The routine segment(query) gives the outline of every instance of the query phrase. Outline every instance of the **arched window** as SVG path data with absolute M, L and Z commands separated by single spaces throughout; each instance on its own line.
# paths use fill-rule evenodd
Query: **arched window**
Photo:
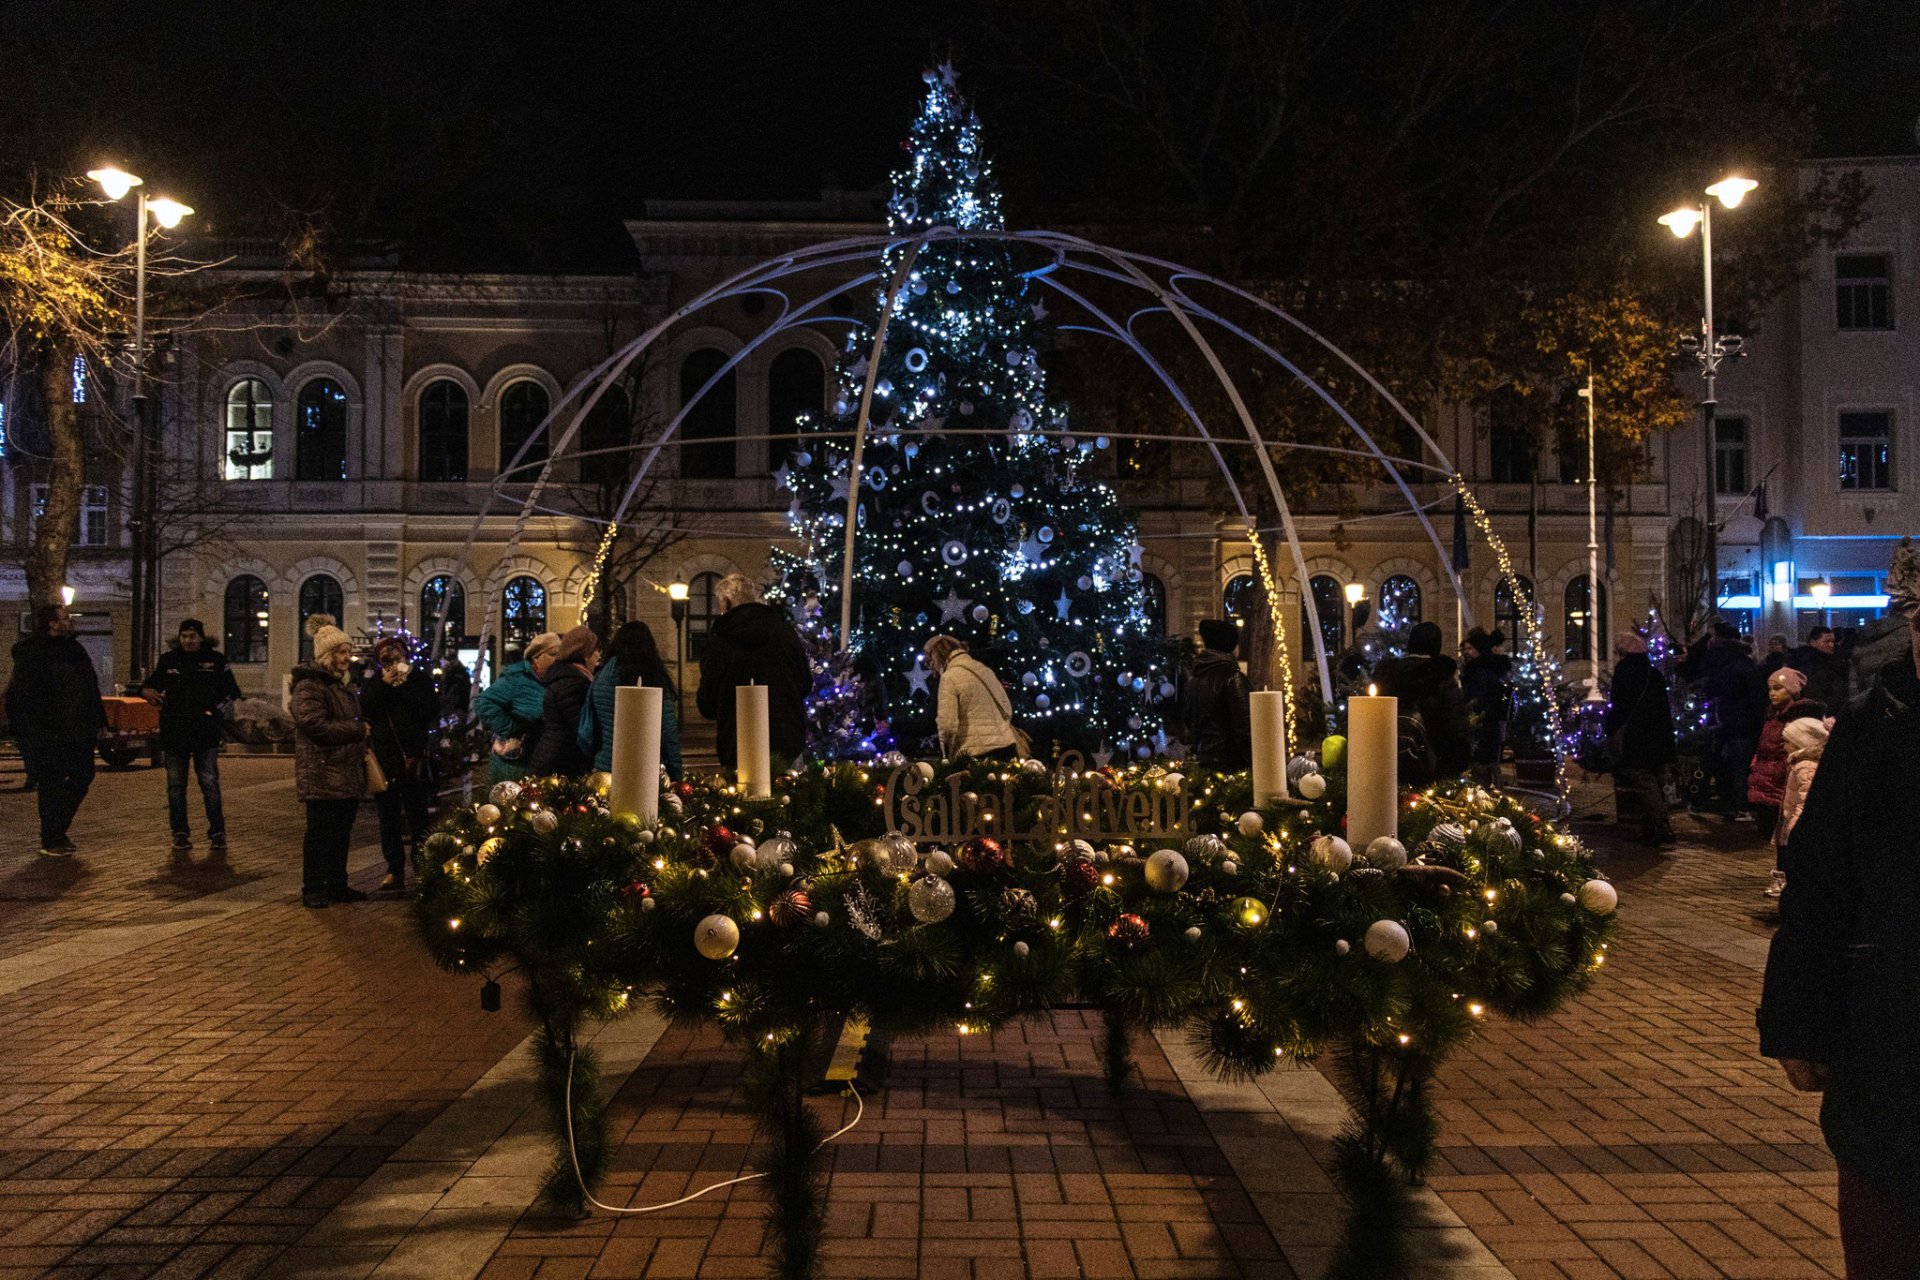
M 321 377 L 310 380 L 302 388 L 297 399 L 296 432 L 296 478 L 305 481 L 333 481 L 347 479 L 347 395 L 339 384 L 330 378 Z
M 464 585 L 456 578 L 444 574 L 429 578 L 422 586 L 420 594 L 420 609 L 416 628 L 417 634 L 431 641 L 436 623 L 442 627 L 443 647 L 450 647 L 466 636 Z M 445 611 L 444 622 L 440 622 L 443 606 Z
M 500 466 L 503 470 L 514 463 L 515 456 L 549 415 L 551 400 L 546 390 L 539 382 L 523 379 L 507 387 L 500 397 L 498 414 L 500 446 Z M 519 460 L 518 466 L 543 463 L 549 454 L 549 436 L 543 433 Z M 517 471 L 512 480 L 521 483 L 533 483 L 538 470 Z
M 819 414 L 824 405 L 826 386 L 825 369 L 819 358 L 804 348 L 791 348 L 774 357 L 769 370 L 768 393 L 769 411 L 767 453 L 769 470 L 777 470 L 786 460 L 789 452 L 797 440 L 796 419 L 803 414 Z
M 1226 618 L 1244 625 L 1250 619 L 1258 601 L 1258 587 L 1256 578 L 1250 574 L 1238 574 L 1227 582 L 1222 594 L 1222 607 Z
M 1142 578 L 1142 604 L 1151 634 L 1155 636 L 1164 636 L 1167 630 L 1167 599 L 1165 585 L 1161 577 L 1147 572 Z
M 1518 651 L 1531 620 L 1523 616 L 1522 606 L 1515 592 L 1513 580 L 1503 577 L 1496 584 L 1494 595 L 1494 618 L 1496 626 L 1506 634 L 1510 643 Z M 1530 601 L 1533 593 L 1533 583 L 1524 575 L 1515 574 L 1514 577 Z
M 1590 581 L 1588 575 L 1580 574 L 1568 583 L 1564 596 L 1564 657 L 1568 660 L 1586 660 L 1590 656 L 1589 629 L 1594 619 L 1590 597 Z M 1605 584 L 1601 583 L 1598 590 L 1598 630 L 1599 652 L 1604 660 L 1608 617 L 1608 605 Z
M 523 575 L 512 579 L 506 584 L 502 599 L 502 643 L 503 665 L 518 661 L 527 643 L 547 629 L 547 593 L 545 587 L 535 578 Z
M 224 477 L 228 480 L 267 480 L 273 478 L 273 442 L 271 394 L 266 383 L 258 378 L 243 378 L 231 387 L 226 398 L 225 451 Z
M 583 478 L 611 472 L 625 476 L 629 470 L 630 457 L 617 453 L 600 454 L 593 451 L 619 448 L 630 443 L 632 430 L 630 403 L 624 388 L 616 385 L 608 388 L 589 412 L 578 436 L 578 450 L 591 456 L 582 457 Z
M 1319 619 L 1319 641 L 1326 646 L 1326 652 L 1330 658 L 1344 649 L 1346 607 L 1342 586 L 1336 579 L 1326 575 L 1314 575 L 1308 582 L 1314 607 Z M 1306 658 L 1315 658 L 1319 651 L 1314 642 L 1312 618 L 1303 606 L 1301 622 L 1301 634 L 1309 638 Z
M 421 393 L 418 407 L 419 479 L 424 482 L 461 482 L 468 478 L 469 399 L 464 388 L 452 379 L 439 379 L 428 385 Z
M 687 655 L 689 662 L 697 663 L 704 654 L 706 638 L 714 622 L 720 615 L 715 600 L 715 592 L 723 576 L 716 572 L 703 572 L 690 580 L 686 619 Z
M 1418 581 L 1406 575 L 1392 575 L 1384 581 L 1379 590 L 1376 613 L 1378 629 L 1392 638 L 1397 643 L 1404 643 L 1407 632 L 1422 620 L 1422 594 Z
M 224 598 L 224 646 L 229 662 L 255 664 L 268 662 L 268 642 L 270 598 L 266 585 L 259 577 L 248 574 L 235 577 L 227 585 Z
M 344 598 L 341 584 L 331 575 L 322 573 L 309 576 L 300 585 L 297 598 L 300 629 L 300 661 L 307 662 L 312 660 L 312 637 L 305 632 L 308 619 L 316 614 L 324 614 L 332 617 L 337 625 L 342 620 Z
M 726 354 L 716 349 L 703 349 L 688 355 L 680 370 L 681 405 L 692 404 L 679 428 L 681 476 L 688 478 L 730 478 L 735 475 L 736 379 L 731 370 L 694 403 L 702 387 L 729 360 Z

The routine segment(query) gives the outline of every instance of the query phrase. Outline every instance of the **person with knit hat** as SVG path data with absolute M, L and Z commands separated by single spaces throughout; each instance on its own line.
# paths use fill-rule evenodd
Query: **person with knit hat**
M 1250 683 L 1235 658 L 1240 629 L 1230 620 L 1206 619 L 1198 624 L 1202 648 L 1192 657 L 1184 673 L 1178 700 L 1185 733 L 1201 766 L 1227 771 L 1245 769 L 1251 764 Z
M 537 741 L 528 760 L 529 771 L 536 776 L 555 775 L 576 776 L 587 772 L 592 762 L 578 744 L 578 731 L 583 712 L 591 691 L 598 639 L 589 627 L 580 624 L 563 634 L 541 679 L 544 691 L 542 716 Z
M 1801 813 L 1829 735 L 1829 726 L 1825 720 L 1809 717 L 1802 717 L 1789 722 L 1782 731 L 1789 754 L 1789 764 L 1776 834 L 1776 869 L 1772 872 L 1765 896 L 1777 899 L 1785 889 L 1786 877 L 1781 868 L 1792 831 Z
M 545 689 L 540 680 L 562 640 L 557 632 L 543 632 L 525 644 L 520 660 L 507 666 L 474 700 L 474 713 L 492 738 L 487 779 L 489 784 L 524 778 L 543 718 Z
M 1464 642 L 1466 654 L 1460 681 L 1472 725 L 1471 763 L 1475 777 L 1487 785 L 1498 785 L 1507 731 L 1513 708 L 1513 658 L 1499 651 L 1507 642 L 1503 631 L 1497 628 L 1492 631 L 1476 626 L 1469 631 Z
M 435 788 L 431 752 L 440 712 L 439 695 L 429 668 L 415 665 L 405 638 L 388 634 L 374 645 L 374 666 L 360 685 L 361 714 L 368 727 L 370 748 L 388 782 L 387 788 L 374 797 L 387 873 L 380 886 L 384 892 L 404 889 L 410 850 L 415 852 L 431 828 L 430 812 Z
M 1920 961 L 1912 933 L 1920 911 L 1920 876 L 1915 875 L 1912 783 L 1920 777 L 1920 558 L 1903 542 L 1885 582 L 1892 616 L 1905 622 L 1906 646 L 1873 669 L 1863 692 L 1832 729 L 1788 844 L 1784 867 L 1789 884 L 1780 901 L 1780 926 L 1772 942 L 1758 1017 L 1761 1054 L 1778 1060 L 1795 1090 L 1823 1093 L 1820 1124 L 1837 1164 L 1837 1203 L 1847 1274 L 1862 1277 L 1913 1276 L 1920 1229 Z
M 314 614 L 305 627 L 313 642 L 313 659 L 294 667 L 290 679 L 289 707 L 294 726 L 296 796 L 307 808 L 307 822 L 303 845 L 302 904 L 310 908 L 363 900 L 368 895 L 347 886 L 347 861 L 353 825 L 360 800 L 367 790 L 366 758 L 368 729 L 361 719 L 358 696 L 345 679 L 353 659 L 353 642 L 328 614 Z
M 1805 717 L 1824 718 L 1828 711 L 1824 704 L 1802 697 L 1808 681 L 1805 674 L 1791 667 L 1782 667 L 1767 678 L 1768 714 L 1761 728 L 1759 740 L 1749 766 L 1747 798 L 1764 839 L 1772 839 L 1776 831 L 1785 787 L 1789 761 L 1784 732 L 1787 723 Z
M 1458 666 L 1454 659 L 1443 654 L 1444 636 L 1437 623 L 1424 621 L 1409 629 L 1405 654 L 1384 659 L 1373 670 L 1379 693 L 1398 698 L 1401 720 L 1401 784 L 1419 786 L 1438 779 L 1453 778 L 1465 772 L 1472 759 L 1472 732 L 1467 704 L 1457 678 Z M 1416 718 L 1426 741 L 1420 749 L 1407 721 Z

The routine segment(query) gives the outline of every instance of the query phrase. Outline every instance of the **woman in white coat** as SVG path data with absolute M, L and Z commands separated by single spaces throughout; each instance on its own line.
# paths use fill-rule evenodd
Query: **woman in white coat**
M 1008 695 L 992 670 L 969 654 L 965 642 L 945 634 L 933 636 L 923 645 L 930 669 L 940 677 L 936 728 L 944 756 L 1014 760 L 1019 754 Z

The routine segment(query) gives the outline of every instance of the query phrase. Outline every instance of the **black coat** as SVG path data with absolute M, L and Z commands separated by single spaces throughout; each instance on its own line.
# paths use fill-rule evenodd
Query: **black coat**
M 1452 777 L 1465 771 L 1472 760 L 1471 726 L 1465 698 L 1456 677 L 1457 665 L 1451 657 L 1409 654 L 1382 660 L 1375 668 L 1374 679 L 1381 694 L 1399 698 L 1401 717 L 1417 712 L 1423 724 L 1428 746 L 1436 759 L 1439 777 Z
M 204 644 L 191 654 L 177 647 L 162 655 L 140 687 L 161 694 L 159 746 L 167 752 L 199 752 L 220 744 L 225 726 L 219 709 L 242 696 L 224 654 Z
M 1717 723 L 1726 735 L 1748 740 L 1757 740 L 1768 713 L 1767 679 L 1761 668 L 1738 642 L 1717 640 L 1710 646 L 1703 669 L 1701 694 L 1711 702 Z
M 1920 917 L 1920 880 L 1912 806 L 1905 793 L 1920 776 L 1920 679 L 1908 654 L 1882 670 L 1873 688 L 1843 716 L 1829 740 L 1784 857 L 1787 885 L 1766 971 L 1758 1022 L 1763 1055 L 1825 1063 L 1834 1075 L 1820 1114 L 1827 1141 L 1840 1163 L 1864 1173 L 1889 1172 L 1911 1179 L 1920 1175 L 1920 952 L 1913 940 L 1914 920 Z
M 18 740 L 31 743 L 66 744 L 93 743 L 106 722 L 96 672 L 86 649 L 72 636 L 34 635 L 15 644 L 12 650 L 13 667 L 5 698 L 10 730 Z
M 1250 700 L 1251 686 L 1232 654 L 1204 648 L 1192 659 L 1180 695 L 1181 717 L 1201 766 L 1234 772 L 1251 766 Z
M 721 765 L 730 772 L 736 767 L 737 752 L 734 689 L 752 683 L 768 686 L 770 754 L 790 759 L 803 753 L 807 741 L 806 700 L 812 689 L 812 678 L 806 648 L 791 623 L 780 611 L 762 602 L 736 605 L 714 621 L 706 640 L 696 705 L 703 716 L 717 724 L 716 747 Z
M 1603 725 L 1606 734 L 1621 733 L 1621 768 L 1631 770 L 1656 770 L 1678 759 L 1667 681 L 1645 654 L 1620 655 L 1614 666 L 1610 697 Z
M 555 662 L 541 678 L 545 691 L 541 724 L 536 742 L 527 760 L 529 771 L 536 775 L 557 774 L 571 776 L 585 774 L 592 763 L 578 744 L 578 729 L 591 687 L 591 676 L 578 664 Z
M 1829 654 L 1810 645 L 1801 645 L 1787 655 L 1784 665 L 1805 675 L 1807 683 L 1799 696 L 1823 703 L 1828 707 L 1837 709 L 1845 706 L 1849 695 L 1849 678 L 1846 661 L 1835 654 Z
M 1460 686 L 1472 720 L 1472 761 L 1484 765 L 1498 764 L 1502 753 L 1505 723 L 1511 719 L 1513 702 L 1512 674 L 1513 660 L 1508 654 L 1480 653 L 1464 662 Z
M 406 758 L 424 759 L 431 755 L 432 739 L 439 722 L 439 697 L 430 673 L 416 666 L 399 686 L 389 685 L 377 671 L 370 672 L 360 688 L 361 713 L 369 728 L 368 743 L 390 781 L 402 778 Z

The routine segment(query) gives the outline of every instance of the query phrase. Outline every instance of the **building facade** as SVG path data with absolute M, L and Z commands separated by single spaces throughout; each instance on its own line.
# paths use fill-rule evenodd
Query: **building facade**
M 786 248 L 879 230 L 856 201 L 800 206 L 657 205 L 630 224 L 639 270 L 620 276 L 436 276 L 372 269 L 343 273 L 322 298 L 234 303 L 183 335 L 162 395 L 161 431 L 180 524 L 159 569 L 161 640 L 180 616 L 199 616 L 221 639 L 247 692 L 271 697 L 304 650 L 303 620 L 324 611 L 352 631 L 435 629 L 485 677 L 532 635 L 581 621 L 605 511 L 611 458 L 635 440 L 645 445 L 722 366 L 767 327 L 766 303 L 749 295 L 675 322 L 582 426 L 586 456 L 557 463 L 524 515 L 546 444 L 523 446 L 552 409 L 634 336 L 675 317 L 702 289 Z M 1750 357 L 1721 378 L 1716 475 L 1726 605 L 1752 630 L 1804 633 L 1813 576 L 1828 576 L 1836 621 L 1873 613 L 1892 540 L 1920 526 L 1920 462 L 1898 437 L 1912 423 L 1919 337 L 1896 305 L 1913 280 L 1913 213 L 1920 208 L 1920 163 L 1864 161 L 1877 188 L 1872 218 L 1749 338 Z M 756 348 L 687 413 L 627 518 L 656 536 L 612 610 L 673 636 L 665 583 L 692 584 L 685 639 L 691 662 L 712 619 L 711 587 L 729 571 L 764 576 L 771 549 L 788 545 L 785 496 L 772 481 L 795 412 L 824 407 L 839 349 L 839 333 L 798 327 Z M 1352 641 L 1346 586 L 1361 584 L 1376 631 L 1436 620 L 1454 641 L 1469 619 L 1518 635 L 1521 621 L 1492 552 L 1474 535 L 1459 596 L 1449 573 L 1453 493 L 1444 483 L 1413 484 L 1441 546 L 1387 484 L 1351 492 L 1343 512 L 1296 511 L 1307 571 L 1330 653 Z M 1587 674 L 1590 534 L 1582 460 L 1542 457 L 1468 410 L 1444 410 L 1425 426 L 1467 478 L 1543 608 L 1546 647 L 1574 679 Z M 1139 517 L 1154 608 L 1169 633 L 1189 633 L 1199 619 L 1244 610 L 1256 567 L 1244 532 L 1218 514 L 1209 457 L 1197 447 L 1142 475 L 1113 463 L 1121 495 Z M 1654 443 L 1643 477 L 1619 490 L 1600 524 L 1600 636 L 1663 607 L 1685 554 L 1704 462 L 1697 425 Z M 83 631 L 108 677 L 123 677 L 129 658 L 124 481 L 109 471 L 91 491 L 72 577 Z M 18 548 L 32 529 L 34 465 L 16 458 L 0 501 L 0 530 Z M 1301 618 L 1301 575 L 1286 556 L 1277 563 L 1288 622 Z M 0 580 L 0 596 L 24 619 L 24 579 L 15 556 Z M 1772 522 L 1754 519 L 1752 489 L 1765 478 Z

